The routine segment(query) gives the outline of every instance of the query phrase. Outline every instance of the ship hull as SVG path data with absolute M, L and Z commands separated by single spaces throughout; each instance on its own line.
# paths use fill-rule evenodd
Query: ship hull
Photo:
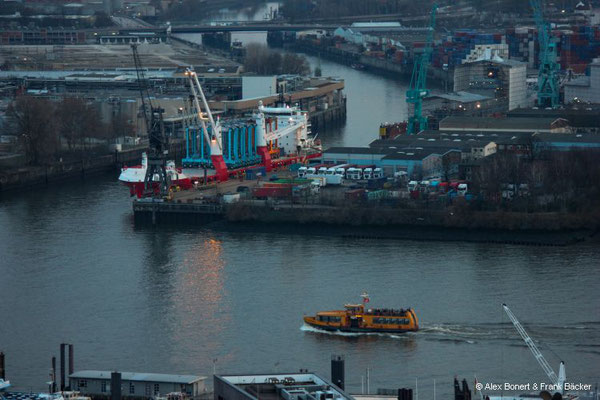
M 350 327 L 340 326 L 324 325 L 316 324 L 304 321 L 306 324 L 310 326 L 321 330 L 333 332 L 363 333 L 402 333 L 413 332 L 416 330 L 406 329 L 391 329 L 371 328 L 363 327 L 365 328 L 357 327 Z

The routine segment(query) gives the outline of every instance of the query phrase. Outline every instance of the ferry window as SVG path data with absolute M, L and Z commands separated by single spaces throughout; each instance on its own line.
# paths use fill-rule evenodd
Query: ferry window
M 101 384 L 101 392 L 105 393 L 106 391 L 106 381 L 102 381 Z
M 129 387 L 129 393 L 131 394 L 135 394 L 135 387 L 134 383 L 130 382 Z
M 87 381 L 88 380 L 83 379 L 79 380 L 78 386 L 81 388 L 86 388 L 87 386 Z

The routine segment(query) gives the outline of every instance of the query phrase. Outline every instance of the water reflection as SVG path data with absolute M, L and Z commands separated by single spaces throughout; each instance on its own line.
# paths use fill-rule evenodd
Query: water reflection
M 223 242 L 213 237 L 199 239 L 185 251 L 177 279 L 176 293 L 172 311 L 177 315 L 178 326 L 174 334 L 174 339 L 180 348 L 187 348 L 191 352 L 186 356 L 199 360 L 223 359 L 225 355 L 223 338 L 231 322 L 230 303 L 226 299 L 227 293 L 224 286 L 225 276 L 225 262 L 223 258 Z M 202 336 L 199 335 L 198 324 L 202 324 Z

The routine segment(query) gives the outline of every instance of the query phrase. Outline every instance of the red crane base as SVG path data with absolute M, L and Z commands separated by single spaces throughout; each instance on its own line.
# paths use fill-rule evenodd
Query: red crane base
M 266 172 L 270 172 L 272 169 L 272 163 L 269 151 L 267 147 L 265 146 L 261 146 L 257 147 L 257 154 L 261 155 L 262 163 L 265 166 Z
M 227 166 L 224 160 L 222 155 L 217 155 L 219 156 L 211 156 L 211 160 L 216 174 L 217 180 L 220 182 L 227 181 L 228 179 L 228 173 Z

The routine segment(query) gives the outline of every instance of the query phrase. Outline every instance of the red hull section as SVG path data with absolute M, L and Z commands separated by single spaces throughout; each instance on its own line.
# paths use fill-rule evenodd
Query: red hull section
M 124 185 L 129 187 L 131 197 L 135 195 L 135 196 L 139 198 L 143 197 L 145 186 L 144 182 L 122 182 Z M 181 179 L 177 181 L 171 183 L 171 187 L 178 187 L 184 190 L 192 189 L 193 185 L 191 179 L 187 178 L 185 179 Z M 159 194 L 160 190 L 158 182 L 153 182 L 152 186 L 154 194 Z

